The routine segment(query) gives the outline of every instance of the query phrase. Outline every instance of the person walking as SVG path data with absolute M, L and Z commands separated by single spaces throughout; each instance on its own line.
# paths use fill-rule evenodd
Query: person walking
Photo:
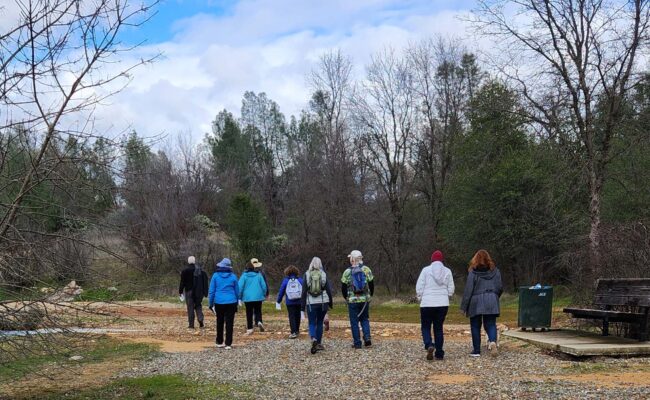
M 200 328 L 204 328 L 204 315 L 202 311 L 202 299 L 208 294 L 208 279 L 207 275 L 196 261 L 194 256 L 189 256 L 187 262 L 187 267 L 181 272 L 181 276 L 179 288 L 179 296 L 181 301 L 185 301 L 187 309 L 188 325 L 188 329 L 194 329 L 195 315 L 198 320 Z
M 284 271 L 285 277 L 282 282 L 277 298 L 276 304 L 276 308 L 280 310 L 283 297 L 286 297 L 285 303 L 287 308 L 290 328 L 291 332 L 289 338 L 294 339 L 298 337 L 299 335 L 301 316 L 301 301 L 304 283 L 303 279 L 299 275 L 299 269 L 293 265 L 289 265 Z
M 499 299 L 503 291 L 501 275 L 499 270 L 486 250 L 478 250 L 471 260 L 469 266 L 469 271 L 460 308 L 470 320 L 473 350 L 470 356 L 477 357 L 481 356 L 481 325 L 483 325 L 488 337 L 488 344 L 487 348 L 490 355 L 496 356 L 498 351 L 497 344 L 497 335 L 496 320 L 500 313 Z
M 234 321 L 235 314 L 237 311 L 237 304 L 239 296 L 239 288 L 237 278 L 232 269 L 231 259 L 225 258 L 218 263 L 215 272 L 212 276 L 208 294 L 208 298 L 210 310 L 216 315 L 217 332 L 216 339 L 216 347 L 228 350 L 232 348 Z M 224 339 L 224 324 L 225 326 L 225 342 Z
M 372 346 L 369 317 L 369 311 L 371 298 L 374 293 L 374 279 L 371 269 L 363 263 L 363 258 L 362 253 L 358 250 L 353 250 L 348 256 L 350 263 L 350 267 L 345 270 L 341 278 L 342 286 L 341 288 L 343 296 L 348 306 L 349 317 L 353 339 L 353 347 L 359 350 L 362 346 L 359 329 L 360 323 L 363 334 L 363 344 L 367 347 Z
M 259 328 L 260 332 L 264 332 L 264 327 L 262 319 L 262 304 L 268 293 L 268 288 L 265 277 L 260 272 L 259 268 L 263 265 L 258 259 L 252 258 L 247 265 L 246 270 L 239 279 L 239 298 L 244 302 L 246 310 L 247 330 L 246 335 L 252 334 L 255 326 Z
M 450 297 L 454 294 L 455 288 L 452 274 L 450 269 L 443 264 L 444 257 L 442 251 L 436 250 L 431 257 L 431 264 L 423 268 L 418 278 L 416 286 L 416 294 L 420 304 L 421 328 L 424 347 L 427 351 L 427 360 L 433 360 L 434 356 L 434 347 L 436 360 L 443 360 L 445 352 L 443 348 L 444 342 L 443 326 L 448 310 Z M 432 340 L 431 329 L 433 325 L 433 336 L 434 340 Z
M 301 300 L 301 309 L 303 313 L 307 312 L 311 345 L 311 354 L 324 350 L 324 346 L 322 345 L 323 325 L 324 318 L 329 309 L 333 308 L 333 298 L 330 285 L 323 267 L 320 257 L 313 257 L 307 270 L 303 278 L 303 290 Z

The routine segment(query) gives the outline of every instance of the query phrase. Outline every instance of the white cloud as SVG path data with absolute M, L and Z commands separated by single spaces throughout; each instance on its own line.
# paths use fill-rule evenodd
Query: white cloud
M 211 121 L 219 110 L 226 108 L 238 115 L 244 91 L 264 92 L 278 103 L 285 115 L 298 114 L 307 104 L 310 92 L 305 78 L 320 55 L 329 49 L 339 48 L 354 59 L 356 75 L 360 76 L 371 55 L 387 46 L 399 49 L 411 42 L 435 34 L 465 36 L 464 23 L 457 18 L 458 13 L 450 11 L 427 12 L 429 2 L 419 1 L 399 2 L 395 0 L 331 1 L 272 1 L 241 1 L 225 16 L 198 15 L 175 23 L 175 35 L 171 41 L 139 49 L 134 58 L 160 50 L 165 55 L 156 64 L 136 70 L 132 85 L 111 99 L 111 105 L 96 111 L 100 125 L 110 123 L 117 131 L 129 126 L 150 137 L 165 132 L 171 135 L 190 131 L 196 140 L 209 131 Z

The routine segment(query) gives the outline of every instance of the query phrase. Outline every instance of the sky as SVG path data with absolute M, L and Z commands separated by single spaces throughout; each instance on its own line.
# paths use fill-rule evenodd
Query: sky
M 97 125 L 116 132 L 133 129 L 143 136 L 169 136 L 186 135 L 199 142 L 210 129 L 211 122 L 219 111 L 225 108 L 238 116 L 244 91 L 264 92 L 278 103 L 284 115 L 297 115 L 308 103 L 310 92 L 307 77 L 322 54 L 337 48 L 353 59 L 355 76 L 361 78 L 371 55 L 387 47 L 399 49 L 412 42 L 436 35 L 467 38 L 466 25 L 459 16 L 466 15 L 475 2 L 466 0 L 240 0 L 162 0 L 146 24 L 123 32 L 122 40 L 129 44 L 143 43 L 129 55 L 132 60 L 158 53 L 162 55 L 153 64 L 140 67 L 131 74 L 132 81 L 129 86 L 96 111 Z

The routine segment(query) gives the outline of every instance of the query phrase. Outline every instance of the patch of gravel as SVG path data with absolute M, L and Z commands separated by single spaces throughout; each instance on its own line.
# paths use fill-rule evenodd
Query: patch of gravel
M 650 382 L 645 386 L 623 386 L 612 388 L 601 388 L 585 383 L 575 383 L 557 379 L 557 375 L 567 375 L 578 363 L 550 355 L 534 348 L 526 347 L 505 340 L 498 357 L 492 358 L 486 355 L 479 358 L 469 358 L 470 343 L 449 342 L 445 344 L 446 355 L 444 361 L 427 361 L 419 340 L 389 340 L 373 342 L 373 348 L 353 350 L 349 340 L 332 339 L 324 341 L 326 350 L 313 355 L 309 353 L 309 342 L 305 340 L 272 339 L 251 342 L 236 347 L 232 350 L 214 349 L 196 353 L 182 353 L 168 354 L 151 360 L 128 372 L 127 376 L 134 376 L 183 373 L 201 381 L 233 384 L 247 389 L 255 399 L 301 399 L 332 398 L 381 399 L 427 398 L 463 399 L 470 398 L 492 399 L 509 398 L 540 399 L 597 399 L 609 397 L 623 399 L 650 399 Z M 628 365 L 650 367 L 650 359 L 598 359 L 599 368 L 622 370 Z M 449 383 L 449 378 L 462 380 L 473 379 L 464 383 Z

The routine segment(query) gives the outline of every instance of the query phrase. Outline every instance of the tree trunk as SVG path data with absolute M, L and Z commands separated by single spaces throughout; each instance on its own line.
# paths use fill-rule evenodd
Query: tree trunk
M 589 244 L 589 264 L 586 266 L 584 276 L 584 289 L 591 290 L 598 275 L 601 271 L 600 242 L 601 206 L 601 201 L 602 185 L 603 179 L 602 174 L 597 173 L 592 163 L 589 167 L 589 184 L 590 198 L 589 211 L 590 221 Z

